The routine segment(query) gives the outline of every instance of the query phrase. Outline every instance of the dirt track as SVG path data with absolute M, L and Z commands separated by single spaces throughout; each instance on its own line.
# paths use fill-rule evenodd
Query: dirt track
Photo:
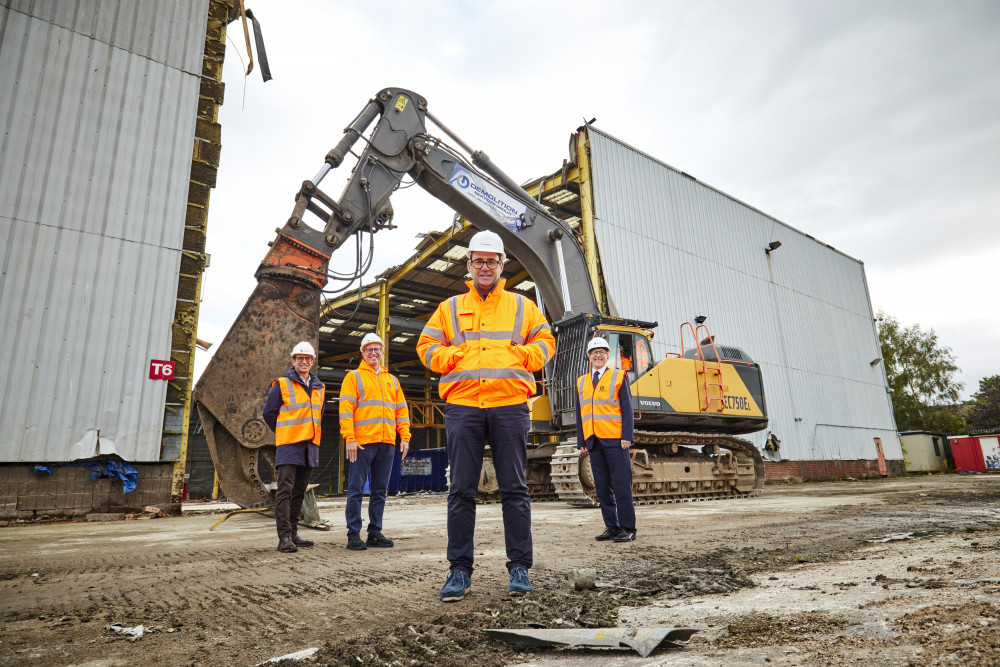
M 536 566 L 530 571 L 537 593 L 522 600 L 508 598 L 499 505 L 480 506 L 473 590 L 463 602 L 445 606 L 436 599 L 445 574 L 444 495 L 390 498 L 384 532 L 397 541 L 394 549 L 351 552 L 344 549 L 343 501 L 321 503 L 321 511 L 337 528 L 331 532 L 305 531 L 318 545 L 294 554 L 278 554 L 272 521 L 253 515 L 235 515 L 213 532 L 207 530 L 221 515 L 185 513 L 184 517 L 109 523 L 70 523 L 0 527 L 0 665 L 117 665 L 184 664 L 249 665 L 314 646 L 316 664 L 478 665 L 637 665 L 1000 664 L 1000 477 L 949 476 L 768 487 L 758 499 L 638 507 L 639 540 L 627 545 L 594 542 L 601 529 L 599 512 L 553 502 L 533 505 Z M 684 649 L 660 649 L 646 659 L 627 651 L 516 649 L 484 637 L 483 627 L 524 627 L 532 623 L 549 627 L 664 626 L 700 628 Z M 570 573 L 580 567 L 597 568 L 597 590 L 574 592 L 568 582 Z M 946 534 L 872 544 L 872 537 L 918 531 Z M 146 633 L 134 642 L 106 625 L 144 626 Z

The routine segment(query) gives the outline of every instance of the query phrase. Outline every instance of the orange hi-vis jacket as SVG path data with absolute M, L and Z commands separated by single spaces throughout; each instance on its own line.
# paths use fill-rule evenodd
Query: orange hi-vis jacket
M 395 445 L 397 433 L 403 442 L 410 442 L 410 422 L 408 408 L 399 381 L 383 367 L 378 374 L 367 362 L 362 361 L 357 368 L 346 375 L 342 384 L 339 400 L 339 416 L 341 433 L 346 442 L 355 441 L 361 445 L 376 443 L 387 443 Z
M 309 392 L 305 387 L 287 377 L 282 377 L 275 380 L 272 385 L 279 383 L 282 399 L 282 404 L 276 420 L 275 436 L 277 446 L 309 441 L 320 445 L 322 412 L 325 395 L 325 387 L 321 386 Z
M 602 374 L 597 387 L 593 386 L 592 376 L 589 374 L 580 376 L 577 381 L 578 397 L 582 422 L 582 429 L 585 441 L 593 436 L 603 440 L 621 440 L 623 433 L 622 412 L 618 398 L 620 388 L 627 375 L 623 370 L 609 369 Z
M 555 341 L 549 325 L 535 303 L 523 296 L 504 291 L 505 282 L 502 278 L 484 301 L 471 281 L 467 281 L 469 292 L 449 298 L 440 304 L 425 326 L 417 343 L 417 355 L 431 371 L 440 374 L 439 395 L 448 403 L 483 408 L 522 404 L 537 391 L 533 373 L 541 369 L 555 351 Z

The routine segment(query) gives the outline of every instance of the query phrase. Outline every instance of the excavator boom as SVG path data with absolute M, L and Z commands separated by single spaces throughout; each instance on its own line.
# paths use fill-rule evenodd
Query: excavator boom
M 296 196 L 294 209 L 256 272 L 257 286 L 195 386 L 195 399 L 224 494 L 243 507 L 261 507 L 274 502 L 257 471 L 261 459 L 273 465 L 274 437 L 261 418 L 269 383 L 288 369 L 290 349 L 299 341 L 309 341 L 318 349 L 319 310 L 331 255 L 352 236 L 392 227 L 392 209 L 389 198 L 407 176 L 481 229 L 497 232 L 510 252 L 517 256 L 532 276 L 550 318 L 556 319 L 569 312 L 599 312 L 582 250 L 571 229 L 550 215 L 480 151 L 473 151 L 427 112 L 426 99 L 406 89 L 381 89 L 347 128 L 343 138 L 327 155 L 323 166 L 312 180 L 304 182 Z M 339 200 L 331 197 L 317 187 L 329 172 L 342 164 L 349 151 L 378 118 Z M 426 131 L 428 117 L 464 149 L 468 157 Z M 305 223 L 309 214 L 320 220 L 322 232 Z

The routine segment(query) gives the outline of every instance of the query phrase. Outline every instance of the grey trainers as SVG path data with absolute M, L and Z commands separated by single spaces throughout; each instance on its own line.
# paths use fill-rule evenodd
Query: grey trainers
M 533 587 L 529 579 L 526 569 L 522 567 L 516 566 L 511 569 L 510 574 L 508 593 L 517 595 L 526 594 L 534 592 Z
M 448 575 L 446 582 L 440 591 L 440 600 L 443 602 L 452 602 L 462 600 L 471 586 L 471 578 L 469 574 L 461 570 L 451 570 Z

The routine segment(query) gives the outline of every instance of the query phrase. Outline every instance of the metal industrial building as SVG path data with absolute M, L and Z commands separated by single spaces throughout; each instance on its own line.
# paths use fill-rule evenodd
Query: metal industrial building
M 4 125 L 0 157 L 0 359 L 0 519 L 128 511 L 150 504 L 179 506 L 204 253 L 207 207 L 220 153 L 219 109 L 226 25 L 234 16 L 234 0 L 163 0 L 52 2 L 0 0 L 0 117 Z M 93 463 L 99 457 L 119 457 L 137 468 L 137 488 L 127 494 L 119 478 L 89 476 L 115 474 Z M 90 459 L 91 469 L 72 464 Z
M 769 430 L 748 436 L 765 454 L 768 479 L 856 477 L 879 475 L 879 446 L 889 474 L 902 474 L 902 455 L 882 365 L 863 263 L 624 143 L 591 125 L 572 134 L 569 157 L 559 171 L 524 186 L 577 232 L 592 266 L 599 266 L 595 288 L 611 314 L 660 323 L 653 341 L 656 359 L 680 350 L 679 325 L 702 314 L 719 343 L 740 347 L 762 366 L 770 420 Z M 423 237 L 409 262 L 380 274 L 375 285 L 325 304 L 328 320 L 321 330 L 322 376 L 336 392 L 344 372 L 358 363 L 357 341 L 370 330 L 389 336 L 388 361 L 417 407 L 417 420 L 426 430 L 414 446 L 435 446 L 443 437 L 434 381 L 416 357 L 415 343 L 423 322 L 442 299 L 465 290 L 465 248 L 473 230 L 466 223 Z M 504 268 L 509 287 L 534 298 L 533 284 L 515 258 Z
M 236 0 L 82 0 L 71 2 L 0 1 L 0 240 L 0 378 L 0 519 L 131 511 L 148 504 L 180 506 L 191 412 L 191 383 L 210 196 L 222 148 L 218 114 L 227 24 L 238 15 Z M 769 477 L 823 478 L 877 474 L 875 441 L 880 439 L 891 473 L 902 471 L 902 455 L 891 412 L 861 263 L 588 125 L 574 134 L 564 166 L 527 187 L 580 234 L 608 312 L 660 323 L 654 343 L 656 356 L 679 351 L 678 324 L 703 314 L 718 340 L 741 347 L 763 366 L 772 432 L 781 445 L 766 450 Z M 370 329 L 390 335 L 389 362 L 403 382 L 414 413 L 415 447 L 435 446 L 444 440 L 434 381 L 415 357 L 415 336 L 438 300 L 464 289 L 464 245 L 472 231 L 459 223 L 450 230 L 424 236 L 411 262 L 383 273 L 376 286 L 326 305 L 328 320 L 321 330 L 322 377 L 336 396 L 343 371 L 357 363 L 357 336 Z M 126 460 L 138 469 L 138 487 L 128 494 L 116 478 L 90 479 L 92 469 L 69 464 L 102 458 Z M 325 428 L 330 490 L 339 490 L 340 462 L 335 427 Z M 515 259 L 506 269 L 510 286 L 532 297 L 534 285 Z M 766 432 L 751 437 L 764 450 Z

